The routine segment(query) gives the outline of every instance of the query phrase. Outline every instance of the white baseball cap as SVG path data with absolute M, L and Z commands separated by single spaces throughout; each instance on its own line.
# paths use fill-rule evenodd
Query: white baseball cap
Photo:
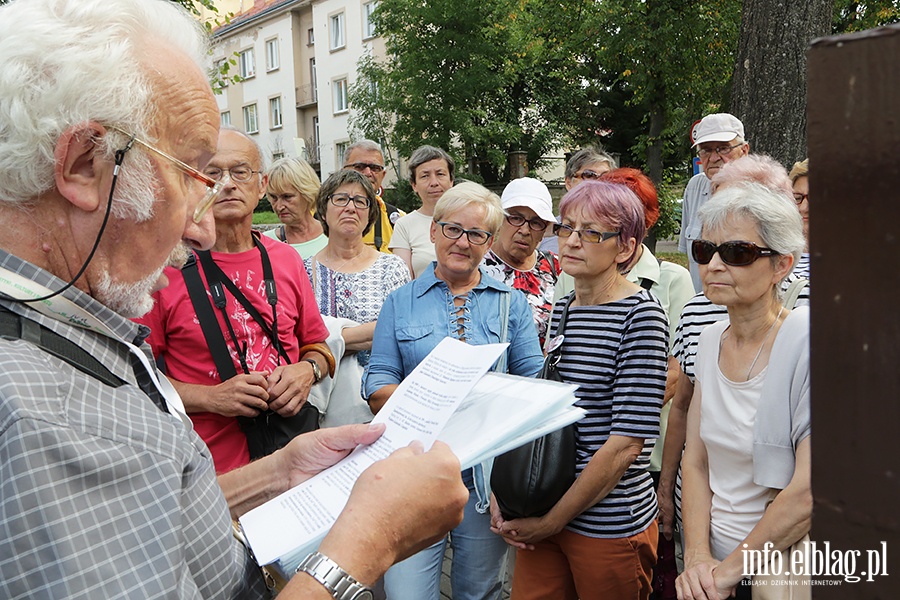
M 706 142 L 729 142 L 736 137 L 745 138 L 743 125 L 739 119 L 732 115 L 727 113 L 716 113 L 705 116 L 697 126 L 695 132 L 695 140 L 693 144 L 694 147 Z
M 504 210 L 514 207 L 527 207 L 533 210 L 539 218 L 551 223 L 556 221 L 552 207 L 552 198 L 546 185 L 537 179 L 525 177 L 510 181 L 503 191 L 501 198 L 501 203 Z

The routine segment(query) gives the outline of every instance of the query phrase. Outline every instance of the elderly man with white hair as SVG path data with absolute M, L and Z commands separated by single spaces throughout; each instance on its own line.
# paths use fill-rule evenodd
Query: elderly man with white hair
M 203 67 L 207 52 L 202 28 L 181 8 L 163 0 L 16 0 L 0 8 L 0 220 L 0 392 L 0 598 L 267 598 L 265 582 L 246 549 L 232 536 L 232 519 L 338 461 L 359 443 L 370 443 L 382 433 L 383 427 L 351 426 L 298 437 L 284 449 L 217 479 L 208 448 L 190 426 L 179 396 L 156 369 L 146 343 L 147 329 L 128 320 L 152 308 L 151 293 L 167 284 L 162 268 L 183 263 L 189 249 L 209 249 L 215 241 L 210 208 L 222 186 L 201 172 L 215 152 L 220 118 Z M 445 445 L 424 453 L 417 447 L 404 448 L 362 473 L 345 510 L 318 549 L 283 591 L 286 598 L 371 598 L 371 586 L 390 565 L 434 541 L 460 522 L 467 495 L 459 474 L 459 463 Z

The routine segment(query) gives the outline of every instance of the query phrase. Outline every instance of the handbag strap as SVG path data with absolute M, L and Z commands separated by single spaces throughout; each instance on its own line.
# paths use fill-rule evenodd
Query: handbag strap
M 511 294 L 508 290 L 501 293 L 500 302 L 501 329 L 499 343 L 506 343 L 508 340 L 508 335 L 509 313 L 511 298 Z M 507 370 L 508 356 L 507 358 L 508 347 L 498 360 L 493 370 L 504 374 Z

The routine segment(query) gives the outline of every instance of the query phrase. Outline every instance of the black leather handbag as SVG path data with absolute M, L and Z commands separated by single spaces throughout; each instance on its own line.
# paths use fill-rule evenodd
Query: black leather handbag
M 575 425 L 571 424 L 495 458 L 491 478 L 491 488 L 504 519 L 508 519 L 542 516 L 554 506 L 574 482 L 576 477 Z M 562 350 L 562 339 L 569 306 L 574 298 L 574 292 L 569 295 L 563 309 L 556 335 L 550 344 L 539 378 L 557 381 L 562 381 L 557 369 Z

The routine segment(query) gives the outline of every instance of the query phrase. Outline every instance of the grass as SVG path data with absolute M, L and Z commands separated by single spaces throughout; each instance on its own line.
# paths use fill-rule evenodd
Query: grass
M 280 222 L 277 216 L 274 212 L 270 211 L 262 211 L 258 212 L 255 212 L 253 218 L 253 225 L 266 224 L 279 224 Z
M 656 256 L 661 260 L 672 262 L 680 265 L 688 269 L 688 264 L 687 255 L 683 253 L 679 252 L 657 252 Z

